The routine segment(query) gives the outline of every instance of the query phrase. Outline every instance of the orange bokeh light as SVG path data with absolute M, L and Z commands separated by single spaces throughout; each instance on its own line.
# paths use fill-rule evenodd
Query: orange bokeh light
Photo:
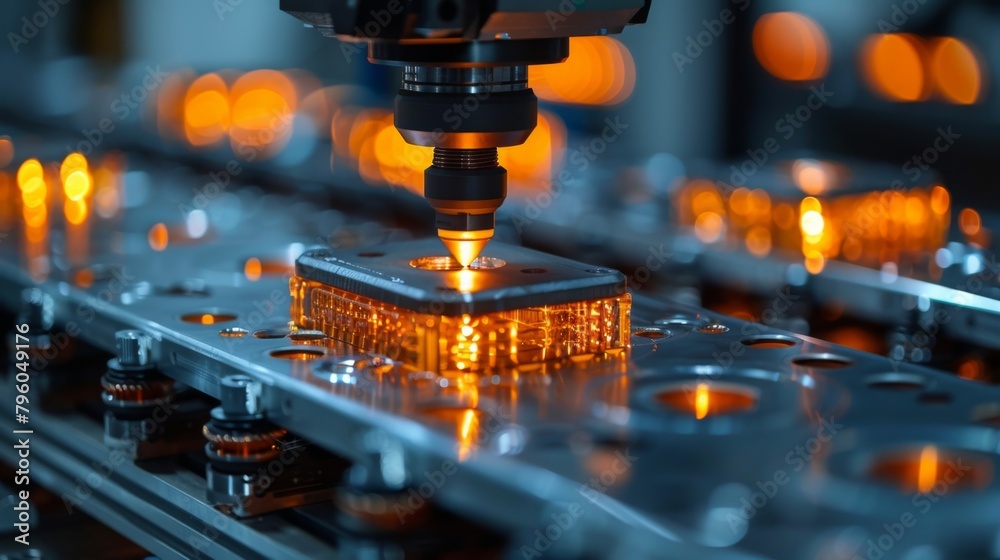
M 752 43 L 755 54 L 761 65 L 770 73 L 779 79 L 791 81 L 802 81 L 815 80 L 825 76 L 829 66 L 830 50 L 826 34 L 820 26 L 810 18 L 802 14 L 794 12 L 778 12 L 763 15 L 754 26 Z
M 626 47 L 614 38 L 602 36 L 588 37 L 574 37 L 570 39 L 570 56 L 561 64 L 533 66 L 529 68 L 529 85 L 540 99 L 558 103 L 586 105 L 614 105 L 627 100 L 635 87 L 635 65 L 631 54 Z
M 230 92 L 229 103 L 231 114 L 231 126 L 229 130 L 234 149 L 241 145 L 257 148 L 280 149 L 287 142 L 291 134 L 293 121 L 298 102 L 297 92 L 294 83 L 284 73 L 273 70 L 257 70 L 246 74 L 237 79 Z
M 908 34 L 871 35 L 863 44 L 861 65 L 864 77 L 873 91 L 885 98 L 895 101 L 918 101 L 926 99 L 928 94 L 928 79 L 925 73 L 924 62 L 926 58 L 925 48 L 919 38 Z
M 148 237 L 148 241 L 151 248 L 155 251 L 163 251 L 167 246 L 169 242 L 169 233 L 165 224 L 161 223 L 157 223 L 149 230 Z
M 201 76 L 190 85 L 184 98 L 184 127 L 185 135 L 189 143 L 194 146 L 205 146 L 214 144 L 222 140 L 231 125 L 228 88 L 224 80 L 218 74 L 212 73 Z
M 951 37 L 946 37 L 934 40 L 930 60 L 930 68 L 936 93 L 944 99 L 952 103 L 966 105 L 976 103 L 980 98 L 983 79 L 981 66 L 976 55 L 966 44 L 959 40 Z

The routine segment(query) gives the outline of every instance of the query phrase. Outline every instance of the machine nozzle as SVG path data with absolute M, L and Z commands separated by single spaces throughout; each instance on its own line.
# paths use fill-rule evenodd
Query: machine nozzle
M 494 235 L 494 229 L 488 230 L 461 231 L 443 230 L 438 230 L 439 237 L 454 258 L 466 269 L 479 255 Z

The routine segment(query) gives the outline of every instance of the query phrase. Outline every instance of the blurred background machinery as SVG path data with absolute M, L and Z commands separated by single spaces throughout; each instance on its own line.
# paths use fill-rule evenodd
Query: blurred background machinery
M 269 1 L 41 0 L 0 5 L 5 85 L 0 90 L 0 296 L 8 338 L 4 402 L 16 403 L 19 333 L 31 339 L 31 482 L 18 481 L 16 454 L 2 453 L 8 521 L 0 551 L 12 558 L 871 558 L 1000 558 L 1000 390 L 1000 287 L 992 233 L 998 224 L 994 163 L 1000 140 L 1000 12 L 992 1 L 890 0 L 820 3 L 797 0 L 654 1 L 642 24 L 620 35 L 572 37 L 566 62 L 529 68 L 526 81 L 540 101 L 537 125 L 522 145 L 499 148 L 498 161 L 508 172 L 508 200 L 496 215 L 496 258 L 533 263 L 510 271 L 546 283 L 546 257 L 606 281 L 621 270 L 632 298 L 628 349 L 612 343 L 561 361 L 501 363 L 504 332 L 421 311 L 440 342 L 404 356 L 306 318 L 297 288 L 313 288 L 294 263 L 305 252 L 318 264 L 342 257 L 372 271 L 435 235 L 434 212 L 421 197 L 434 148 L 408 144 L 394 125 L 392 107 L 403 69 L 369 64 L 364 46 L 328 40 Z M 441 309 L 485 287 L 442 264 Z M 605 3 L 566 0 L 544 14 L 554 24 L 590 19 Z M 17 543 L 18 495 L 31 484 L 30 547 Z M 617 294 L 602 292 L 595 316 L 630 308 Z M 349 331 L 388 337 L 375 321 Z M 445 16 L 460 3 L 438 0 L 433 13 Z M 19 429 L 13 412 L 0 414 L 4 429 Z M 543 335 L 554 314 L 532 324 Z

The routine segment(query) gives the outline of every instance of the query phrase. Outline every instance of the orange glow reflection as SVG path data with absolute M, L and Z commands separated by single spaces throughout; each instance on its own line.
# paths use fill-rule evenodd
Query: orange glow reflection
M 926 99 L 928 92 L 928 80 L 924 72 L 925 49 L 919 38 L 906 34 L 881 34 L 870 36 L 865 42 L 862 49 L 862 71 L 867 82 L 874 92 L 890 100 L 897 101 L 917 101 Z
M 959 40 L 951 37 L 947 37 L 934 40 L 930 61 L 931 74 L 937 94 L 951 103 L 966 105 L 976 103 L 980 97 L 983 79 L 981 66 L 976 55 L 966 44 Z
M 781 80 L 796 81 L 816 80 L 824 76 L 828 70 L 830 56 L 828 40 L 822 28 L 810 18 L 802 14 L 794 12 L 778 12 L 763 15 L 756 23 L 753 32 L 753 48 L 759 63 L 770 73 Z
M 537 127 L 523 144 L 499 149 L 499 164 L 508 170 L 510 193 L 515 196 L 528 194 L 548 189 L 559 170 L 558 164 L 566 147 L 566 128 L 561 119 L 555 114 L 545 111 L 539 111 Z
M 962 232 L 968 236 L 976 236 L 981 230 L 981 219 L 978 212 L 970 208 L 964 208 L 959 215 L 959 225 Z
M 540 99 L 558 103 L 589 105 L 614 105 L 625 101 L 632 93 L 635 83 L 635 66 L 633 58 L 627 48 L 614 38 L 602 36 L 588 37 L 571 37 L 570 42 L 570 56 L 561 64 L 530 66 L 529 71 L 529 85 Z
M 26 267 L 30 276 L 37 281 L 45 280 L 49 271 L 48 238 L 48 207 L 46 203 L 49 195 L 44 171 L 39 161 L 35 159 L 29 159 L 20 166 L 16 176 L 22 204 L 23 232 L 22 248 Z
M 919 461 L 917 483 L 917 488 L 920 493 L 927 493 L 932 490 L 938 477 L 938 455 L 937 448 L 932 445 L 927 445 L 921 451 Z
M 718 416 L 750 412 L 756 408 L 758 398 L 756 392 L 752 388 L 741 385 L 726 383 L 720 383 L 710 384 L 706 382 L 699 381 L 692 387 L 686 384 L 661 391 L 655 395 L 655 399 L 661 404 L 676 411 L 692 415 L 697 420 L 703 420 L 711 416 Z

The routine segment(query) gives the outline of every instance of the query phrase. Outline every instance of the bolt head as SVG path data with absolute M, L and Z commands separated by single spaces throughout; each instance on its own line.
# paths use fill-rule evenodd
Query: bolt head
M 132 367 L 138 367 L 151 365 L 152 359 L 151 353 L 152 339 L 149 335 L 142 331 L 133 329 L 116 331 L 115 336 L 115 345 L 118 362 L 123 366 Z

